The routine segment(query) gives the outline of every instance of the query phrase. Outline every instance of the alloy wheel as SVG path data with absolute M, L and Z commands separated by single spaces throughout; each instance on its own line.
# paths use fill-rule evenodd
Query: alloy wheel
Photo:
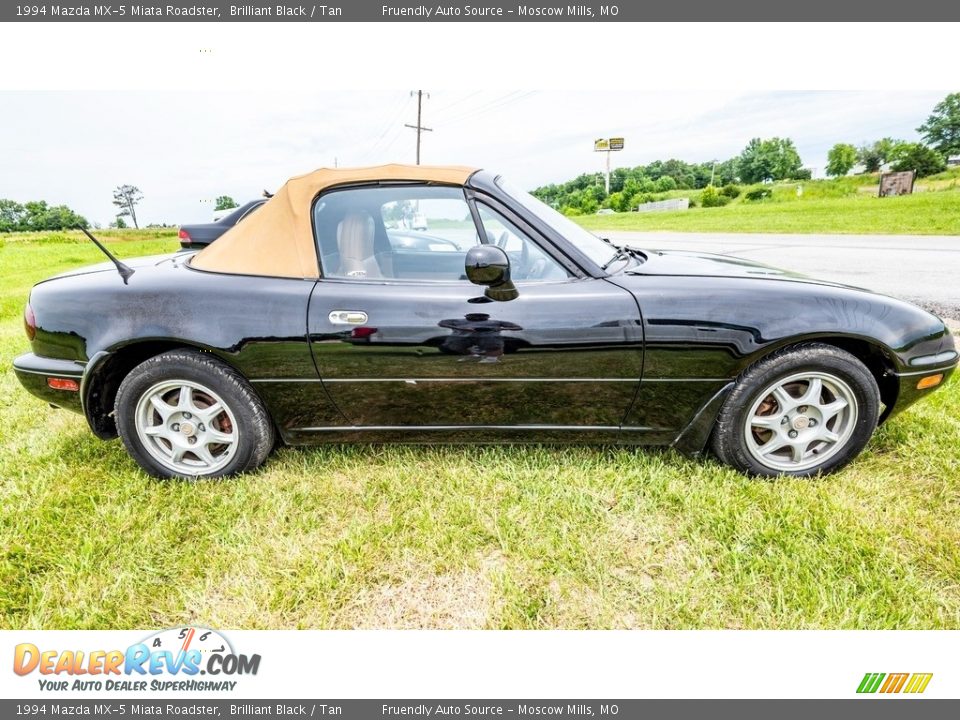
M 231 409 L 215 392 L 200 383 L 184 380 L 168 380 L 153 385 L 139 398 L 135 414 L 135 426 L 141 444 L 158 462 L 178 474 L 195 476 L 215 473 L 229 463 L 238 447 L 239 435 L 238 425 Z
M 853 434 L 858 416 L 858 404 L 854 392 L 844 380 L 830 373 L 808 371 L 794 374 L 776 381 L 759 393 L 746 416 L 744 434 L 747 449 L 753 458 L 772 470 L 790 472 L 807 470 L 821 464 L 842 450 Z

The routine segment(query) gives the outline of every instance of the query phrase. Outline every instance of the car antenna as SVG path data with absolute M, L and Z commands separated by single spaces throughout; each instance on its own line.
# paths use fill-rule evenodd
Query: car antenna
M 128 284 L 129 278 L 136 272 L 117 258 L 96 238 L 85 228 L 77 225 L 77 229 L 83 232 L 110 260 L 116 267 L 118 272 L 122 278 L 125 285 Z

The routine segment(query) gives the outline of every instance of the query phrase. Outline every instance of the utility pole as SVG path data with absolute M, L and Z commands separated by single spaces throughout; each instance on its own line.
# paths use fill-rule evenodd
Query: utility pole
M 609 147 L 606 152 L 606 163 L 605 186 L 605 192 L 609 197 L 610 191 L 610 152 Z
M 429 93 L 425 93 L 421 90 L 411 91 L 410 96 L 417 95 L 417 120 L 416 125 L 405 124 L 405 127 L 415 129 L 417 133 L 416 150 L 416 164 L 420 165 L 421 147 L 421 132 L 431 132 L 433 129 L 422 126 L 422 100 L 425 94 L 429 100 Z

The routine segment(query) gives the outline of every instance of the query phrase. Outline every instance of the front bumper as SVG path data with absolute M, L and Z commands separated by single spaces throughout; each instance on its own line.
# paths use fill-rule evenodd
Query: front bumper
M 16 376 L 27 391 L 41 399 L 55 406 L 81 413 L 83 412 L 81 395 L 79 391 L 64 390 L 51 388 L 48 383 L 51 378 L 75 380 L 78 386 L 82 382 L 85 364 L 77 361 L 49 358 L 29 353 L 15 358 L 13 365 Z
M 942 387 L 946 384 L 957 367 L 957 361 L 950 365 L 915 371 L 900 373 L 894 373 L 898 383 L 898 388 L 896 402 L 885 414 L 884 419 L 896 414 L 907 408 L 922 398 Z M 943 374 L 943 379 L 936 386 L 925 388 L 918 388 L 918 384 L 925 378 Z

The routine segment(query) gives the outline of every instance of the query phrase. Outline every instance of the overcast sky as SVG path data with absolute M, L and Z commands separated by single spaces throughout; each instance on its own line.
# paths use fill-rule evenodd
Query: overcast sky
M 122 182 L 137 185 L 145 195 L 138 212 L 141 224 L 208 221 L 215 197 L 224 193 L 242 202 L 279 187 L 288 177 L 337 162 L 342 166 L 415 161 L 415 132 L 402 126 L 416 121 L 416 101 L 405 91 L 200 93 L 196 92 L 0 92 L 0 198 L 66 204 L 92 221 L 106 225 L 113 219 L 112 189 Z M 887 136 L 916 140 L 916 129 L 947 92 L 651 92 L 611 91 L 575 92 L 512 90 L 435 91 L 424 102 L 423 123 L 434 131 L 423 135 L 422 162 L 473 165 L 499 171 L 528 188 L 603 168 L 602 154 L 592 153 L 592 141 L 597 137 L 625 136 L 625 151 L 613 154 L 613 166 L 632 166 L 672 157 L 692 162 L 731 158 L 753 137 L 785 136 L 794 139 L 804 163 L 821 176 L 828 148 L 836 142 L 861 142 Z

